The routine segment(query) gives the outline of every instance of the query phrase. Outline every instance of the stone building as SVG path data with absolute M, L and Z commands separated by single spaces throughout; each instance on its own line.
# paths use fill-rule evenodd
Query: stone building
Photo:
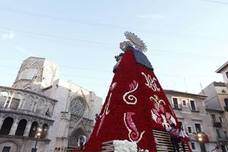
M 211 117 L 211 121 L 213 128 L 213 135 L 212 137 L 215 142 L 220 145 L 224 152 L 226 152 L 228 147 L 228 138 L 227 134 L 228 128 L 228 123 L 225 112 L 224 105 L 224 103 L 227 99 L 228 101 L 228 89 L 225 84 L 226 83 L 220 82 L 213 82 L 210 84 L 201 91 L 201 94 L 206 95 L 207 97 L 205 101 L 205 104 L 206 110 L 210 116 Z
M 214 140 L 216 140 L 218 145 L 221 145 L 221 149 L 225 152 L 228 151 L 228 134 L 227 136 L 228 128 L 228 62 L 226 62 L 220 67 L 216 70 L 217 73 L 221 73 L 223 77 L 224 81 L 225 82 L 213 82 L 206 87 L 201 91 L 201 94 L 208 96 L 207 97 L 205 101 L 207 113 L 211 116 L 213 129 L 214 137 L 213 135 Z
M 224 114 L 226 118 L 227 121 L 228 119 L 228 89 L 227 91 L 228 87 L 228 61 L 225 63 L 220 67 L 216 70 L 216 72 L 222 74 L 223 78 L 225 83 L 222 90 L 223 92 L 221 93 L 225 94 L 227 95 L 223 95 L 219 101 L 220 104 L 222 109 L 224 110 Z M 225 89 L 225 93 L 224 91 Z
M 166 95 L 170 102 L 174 110 L 179 121 L 183 128 L 189 136 L 190 138 L 190 144 L 193 152 L 205 151 L 210 151 L 215 148 L 216 144 L 213 140 L 213 135 L 212 130 L 211 119 L 206 110 L 205 111 L 205 106 L 204 101 L 206 97 L 207 96 L 195 94 L 177 91 L 171 90 L 165 90 Z M 209 141 L 210 142 L 205 144 L 201 144 L 197 141 L 196 134 L 200 132 L 204 132 L 208 137 Z
M 12 87 L 8 87 L 0 86 L 0 152 L 29 152 L 34 151 L 36 146 L 38 152 L 63 152 L 70 149 L 78 147 L 78 139 L 83 136 L 88 138 L 93 127 L 96 113 L 99 113 L 102 103 L 102 99 L 93 92 L 85 89 L 73 83 L 59 80 L 58 75 L 58 69 L 56 65 L 43 58 L 33 57 L 28 57 L 22 64 Z

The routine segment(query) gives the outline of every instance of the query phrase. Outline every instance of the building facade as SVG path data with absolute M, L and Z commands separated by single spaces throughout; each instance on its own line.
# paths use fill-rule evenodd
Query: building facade
M 224 115 L 224 111 L 220 110 L 210 109 L 206 109 L 206 110 L 208 114 L 211 118 L 212 129 L 212 137 L 211 141 L 212 141 L 217 145 L 218 145 L 222 152 L 227 152 L 227 144 L 228 140 L 227 133 L 227 124 L 228 126 L 227 120 L 226 120 Z
M 170 102 L 182 127 L 190 137 L 190 145 L 192 149 L 193 152 L 197 152 L 204 151 L 202 152 L 211 151 L 216 147 L 216 143 L 213 140 L 213 135 L 212 131 L 213 129 L 211 123 L 211 119 L 206 110 L 205 111 L 205 106 L 204 101 L 206 97 L 207 96 L 195 94 L 170 90 L 165 90 L 166 95 Z M 196 138 L 197 133 L 201 133 L 199 132 L 204 132 L 207 136 L 209 140 L 209 142 L 204 144 L 200 144 L 197 140 L 197 136 Z
M 228 85 L 228 61 L 225 63 L 220 67 L 216 70 L 216 72 L 222 74 L 225 84 L 223 85 L 225 85 L 222 90 L 223 92 L 221 93 L 225 94 L 227 94 L 221 97 L 223 97 L 220 101 L 219 99 L 221 107 L 224 111 L 224 114 L 226 118 L 227 121 L 228 119 L 228 89 L 227 91 Z M 224 89 L 225 91 L 225 92 L 223 91 Z
M 63 152 L 70 149 L 79 147 L 78 141 L 81 136 L 88 138 L 93 128 L 95 116 L 100 110 L 102 103 L 102 99 L 93 92 L 85 89 L 71 82 L 66 82 L 59 79 L 58 74 L 58 69 L 56 65 L 43 58 L 29 57 L 22 64 L 12 87 L 8 87 L 0 86 L 0 152 L 28 152 L 35 151 L 35 146 L 38 152 Z
M 224 81 L 225 82 L 213 82 L 203 89 L 200 94 L 208 96 L 207 97 L 205 101 L 206 109 L 211 118 L 212 122 L 214 136 L 214 139 L 221 148 L 223 152 L 224 152 L 228 151 L 228 137 L 227 133 L 228 129 L 228 62 L 226 62 L 220 67 L 216 70 L 217 73 L 221 73 L 223 77 Z

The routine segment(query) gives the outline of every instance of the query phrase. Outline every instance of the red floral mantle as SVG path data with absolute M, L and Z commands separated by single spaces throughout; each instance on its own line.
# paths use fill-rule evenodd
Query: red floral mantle
M 152 130 L 157 129 L 157 130 L 166 131 L 170 130 L 170 126 L 173 122 L 176 128 L 179 128 L 176 117 L 165 94 L 152 70 L 148 68 L 141 64 L 137 63 L 135 57 L 133 53 L 133 48 L 127 48 L 117 68 L 104 104 L 101 112 L 98 117 L 92 134 L 89 141 L 86 145 L 85 152 L 100 152 L 102 143 L 107 141 L 114 140 L 127 140 L 136 142 L 138 146 L 142 149 L 146 149 L 150 152 L 156 152 L 155 142 Z

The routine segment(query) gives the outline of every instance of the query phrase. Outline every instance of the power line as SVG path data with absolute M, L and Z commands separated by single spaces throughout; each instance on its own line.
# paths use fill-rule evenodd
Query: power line
M 63 41 L 68 41 L 72 42 L 78 41 L 89 44 L 95 44 L 99 46 L 112 48 L 110 43 L 98 41 L 87 40 L 78 38 L 66 37 L 59 35 L 48 34 L 44 33 L 40 33 L 27 31 L 15 29 L 3 27 L 0 27 L 0 32 L 6 32 L 13 31 L 25 34 L 31 36 L 38 36 L 39 39 L 53 38 L 59 40 L 61 40 L 61 43 L 63 43 Z M 170 57 L 170 55 L 174 56 L 183 55 L 183 56 L 194 55 L 194 57 L 198 57 L 202 59 L 205 59 L 205 57 L 212 58 L 225 58 L 222 56 L 217 56 L 213 55 L 203 54 L 188 52 L 180 50 L 175 50 L 169 49 L 171 50 L 159 49 L 151 49 L 152 52 L 155 52 L 151 55 L 154 56 L 163 56 L 163 54 L 168 54 Z M 77 47 L 77 44 L 76 46 L 75 43 L 71 46 Z M 175 54 L 172 54 L 173 51 L 175 51 Z M 103 50 L 106 51 L 108 50 Z
M 47 14 L 42 14 L 29 11 L 22 10 L 20 9 L 16 9 L 4 7 L 0 7 L 1 8 L 0 11 L 5 11 L 18 14 L 22 14 L 35 17 L 45 18 L 57 21 L 68 22 L 86 25 L 93 26 L 100 26 L 108 28 L 119 29 L 126 30 L 130 28 L 128 27 L 126 27 L 112 24 L 104 23 L 97 23 L 85 21 L 82 21 L 70 18 L 56 16 L 52 16 Z M 144 31 L 148 33 L 149 32 L 155 34 L 161 34 L 160 32 L 147 30 L 143 30 Z M 221 2 L 217 0 L 200 0 L 207 2 L 207 1 L 212 2 Z M 131 26 L 130 30 L 143 31 L 141 30 L 143 29 L 132 28 Z M 195 36 L 200 37 L 207 37 L 209 36 L 197 35 Z M 174 34 L 177 35 L 187 35 L 184 33 L 176 34 L 178 33 Z M 223 3 L 226 4 L 226 2 Z
M 84 25 L 95 26 L 99 26 L 111 28 L 127 29 L 130 27 L 125 27 L 117 25 L 104 23 L 95 23 L 87 22 L 70 18 L 55 16 L 48 15 L 46 14 L 42 14 L 29 11 L 22 10 L 18 9 L 9 8 L 5 7 L 0 7 L 1 8 L 0 11 L 4 11 L 2 10 L 9 12 L 19 14 L 23 14 L 25 15 L 37 17 L 50 19 L 52 20 L 59 21 L 75 23 Z
M 199 0 L 202 1 L 212 3 L 220 4 L 224 5 L 228 5 L 228 2 L 226 2 L 218 0 Z
M 91 79 L 99 79 L 103 77 L 99 77 L 89 76 L 87 74 L 81 75 L 69 74 L 65 74 L 60 72 L 61 74 L 59 75 L 63 76 L 62 75 L 70 77 L 79 77 L 77 78 L 81 77 L 79 78 L 84 77 L 89 79 L 93 78 Z M 200 74 L 198 73 L 194 74 L 190 73 L 192 74 L 188 74 L 188 76 L 187 76 L 183 76 L 186 77 L 190 76 L 189 77 L 197 78 L 201 78 L 210 77 L 210 75 L 206 74 Z M 179 77 L 177 78 L 183 77 L 182 75 L 178 74 L 162 73 L 158 72 L 157 75 L 159 75 L 169 77 Z M 3 73 L 7 72 L 9 74 L 15 74 L 15 71 L 14 73 L 8 69 L 10 69 L 11 68 L 4 66 L 6 67 L 1 67 L 0 69 L 1 73 L 5 74 Z M 79 69 L 74 70 L 78 72 L 75 72 L 76 73 L 83 74 L 83 72 L 79 72 L 77 70 Z M 90 69 L 87 70 L 92 72 L 90 73 L 94 73 L 93 70 L 93 69 L 88 70 Z M 110 70 L 110 75 L 114 75 L 113 74 Z M 104 77 L 109 77 L 111 76 L 107 76 L 107 75 Z M 212 72 L 211 77 L 212 75 L 212 74 L 215 75 Z M 51 73 L 50 75 L 52 75 Z
M 110 45 L 110 44 L 102 42 L 89 40 L 76 38 L 67 37 L 60 35 L 49 34 L 43 33 L 34 32 L 21 30 L 10 28 L 4 27 L 0 27 L 0 29 L 2 29 L 1 31 L 3 32 L 7 32 L 12 31 L 12 30 L 17 32 L 35 36 L 39 36 L 48 38 L 52 38 L 64 40 L 75 41 L 79 41 L 91 44 L 91 43 L 94 44 L 106 45 Z

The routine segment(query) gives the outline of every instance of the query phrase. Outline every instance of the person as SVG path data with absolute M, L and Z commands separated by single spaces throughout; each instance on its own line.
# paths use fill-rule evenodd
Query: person
M 175 128 L 175 124 L 172 123 L 170 126 L 171 126 L 171 128 L 169 132 L 170 134 L 171 140 L 171 144 L 172 142 L 174 152 L 180 152 L 179 149 L 180 148 L 179 145 L 180 140 L 179 137 L 179 129 L 177 128 Z
M 182 125 L 180 125 L 180 131 L 179 136 L 183 150 L 183 152 L 186 152 L 186 149 L 185 148 L 189 149 L 188 144 L 187 145 L 187 147 L 185 147 L 185 143 L 189 143 L 188 142 L 189 140 L 189 136 L 188 135 L 184 129 Z
M 82 135 L 80 137 L 79 135 L 78 142 L 78 146 L 80 150 L 83 150 L 84 148 L 84 146 L 86 142 L 86 136 Z

